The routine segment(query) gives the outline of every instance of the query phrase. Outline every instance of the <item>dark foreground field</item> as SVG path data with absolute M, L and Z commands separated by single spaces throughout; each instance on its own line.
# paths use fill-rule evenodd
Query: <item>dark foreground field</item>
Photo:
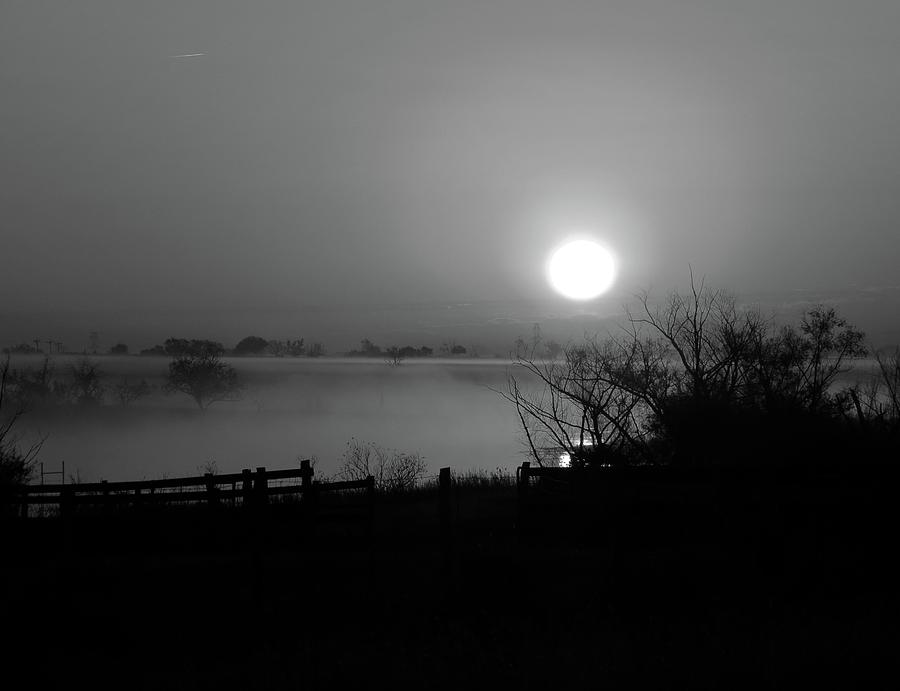
M 667 484 L 634 479 L 536 488 L 523 514 L 518 513 L 515 487 L 475 484 L 454 487 L 451 540 L 442 538 L 436 491 L 422 490 L 403 497 L 379 497 L 372 527 L 365 517 L 331 520 L 324 512 L 314 524 L 298 504 L 274 505 L 256 517 L 239 509 L 163 509 L 156 512 L 77 516 L 66 525 L 57 519 L 15 520 L 4 525 L 7 561 L 3 571 L 3 675 L 25 679 L 32 688 L 315 688 L 376 686 L 535 688 L 590 687 L 708 688 L 895 687 L 900 597 L 897 593 L 895 473 L 878 472 L 809 480 Z

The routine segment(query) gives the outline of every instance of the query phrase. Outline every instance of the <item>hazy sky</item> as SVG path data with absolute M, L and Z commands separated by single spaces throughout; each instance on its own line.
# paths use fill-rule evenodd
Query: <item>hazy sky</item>
M 591 229 L 620 255 L 620 279 L 609 301 L 645 286 L 669 288 L 684 280 L 689 262 L 716 283 L 741 291 L 882 289 L 900 283 L 900 2 L 893 0 L 622 1 L 356 0 L 226 2 L 222 0 L 4 0 L 0 20 L 0 203 L 2 226 L 0 290 L 7 327 L 23 314 L 96 312 L 154 314 L 164 337 L 166 311 L 247 311 L 372 303 L 539 300 L 551 297 L 542 272 L 547 252 L 574 229 Z

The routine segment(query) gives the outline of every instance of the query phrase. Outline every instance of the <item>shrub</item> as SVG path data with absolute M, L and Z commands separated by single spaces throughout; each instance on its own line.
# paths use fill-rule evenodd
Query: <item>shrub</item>
M 410 454 L 384 448 L 370 442 L 360 442 L 353 437 L 347 444 L 343 457 L 343 463 L 338 473 L 340 479 L 353 481 L 366 479 L 370 475 L 374 477 L 376 489 L 383 491 L 402 491 L 412 489 L 425 474 L 426 466 L 424 459 L 417 453 Z
M 15 432 L 15 426 L 25 411 L 24 405 L 15 403 L 8 395 L 11 378 L 9 359 L 8 354 L 0 368 L 0 509 L 4 510 L 10 499 L 20 487 L 28 483 L 33 473 L 35 461 L 44 440 L 39 440 L 28 447 L 22 448 L 20 438 Z

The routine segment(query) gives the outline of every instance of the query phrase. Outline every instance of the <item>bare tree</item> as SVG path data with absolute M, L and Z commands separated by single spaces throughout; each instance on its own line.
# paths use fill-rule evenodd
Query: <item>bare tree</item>
M 521 371 L 508 377 L 507 390 L 499 393 L 515 405 L 533 459 L 542 466 L 547 459 L 547 449 L 557 449 L 567 454 L 574 466 L 581 466 L 596 461 L 602 464 L 616 464 L 628 454 L 640 456 L 646 454 L 642 419 L 648 411 L 637 386 L 630 388 L 621 384 L 637 366 L 632 360 L 635 352 L 621 352 L 614 342 L 590 339 L 580 346 L 566 348 L 562 358 L 557 360 L 540 360 L 528 355 L 519 355 L 514 366 Z M 535 382 L 537 387 L 529 386 L 527 380 Z
M 98 363 L 84 356 L 74 365 L 70 367 L 72 379 L 70 384 L 66 388 L 67 398 L 73 403 L 80 405 L 98 405 L 102 403 L 105 389 L 101 382 L 101 372 Z
M 54 382 L 54 368 L 48 355 L 42 359 L 40 367 L 36 369 L 29 367 L 17 371 L 9 370 L 9 357 L 6 362 L 7 373 L 6 384 L 6 396 L 15 400 L 15 404 L 23 409 L 36 405 L 41 405 L 50 402 L 54 396 L 59 396 L 61 392 L 58 382 Z
M 149 395 L 151 388 L 149 384 L 143 379 L 139 382 L 131 385 L 125 377 L 121 382 L 114 387 L 114 393 L 120 404 L 124 407 L 126 407 L 143 397 Z
M 11 379 L 10 359 L 8 355 L 0 366 L 0 505 L 4 504 L 17 489 L 28 482 L 33 474 L 35 461 L 45 439 L 41 438 L 26 447 L 21 446 L 21 438 L 15 431 L 15 427 L 26 410 L 25 404 L 16 402 L 12 406 L 8 394 L 8 389 Z
M 315 357 L 323 357 L 326 353 L 325 345 L 319 342 L 313 342 L 309 347 L 306 352 L 307 356 L 312 358 Z
M 833 308 L 816 306 L 803 315 L 799 329 L 792 326 L 785 326 L 774 334 L 761 331 L 754 334 L 755 340 L 747 371 L 750 392 L 769 410 L 790 407 L 816 411 L 833 406 L 840 401 L 830 394 L 838 375 L 848 370 L 850 360 L 865 355 L 864 334 L 847 324 L 846 320 L 837 316 Z
M 876 358 L 882 383 L 886 391 L 886 400 L 884 404 L 884 416 L 892 420 L 895 426 L 900 422 L 900 348 L 896 348 L 890 356 L 880 353 L 876 353 Z
M 424 459 L 418 454 L 403 453 L 395 450 L 389 450 L 372 443 L 360 442 L 354 438 L 349 441 L 343 457 L 343 463 L 337 476 L 346 480 L 362 480 L 371 475 L 375 478 L 375 487 L 382 491 L 401 491 L 413 488 L 418 480 L 424 476 L 426 465 Z
M 887 431 L 893 434 L 900 433 L 900 348 L 896 348 L 892 353 L 875 352 L 876 372 L 867 382 L 850 387 L 846 392 L 846 398 L 856 418 L 865 431 Z
M 799 326 L 776 330 L 755 311 L 738 309 L 733 298 L 692 279 L 688 293 L 672 292 L 662 304 L 654 305 L 646 293 L 640 296 L 637 311 L 626 310 L 627 318 L 617 335 L 587 337 L 582 344 L 566 347 L 560 360 L 537 358 L 535 349 L 520 344 L 503 396 L 514 404 L 533 460 L 542 464 L 564 452 L 575 466 L 654 462 L 709 463 L 726 456 L 743 460 L 769 451 L 775 445 L 795 445 L 792 424 L 818 416 L 822 424 L 847 410 L 846 397 L 833 390 L 837 376 L 846 370 L 850 359 L 864 354 L 863 334 L 850 326 L 830 308 L 816 307 L 805 313 Z
M 723 291 L 709 289 L 702 278 L 698 284 L 692 273 L 689 293 L 672 292 L 662 306 L 652 307 L 647 292 L 639 296 L 639 310 L 636 314 L 627 309 L 628 321 L 626 328 L 628 348 L 644 339 L 650 342 L 656 341 L 675 366 L 669 371 L 675 391 L 698 399 L 729 398 L 735 395 L 742 382 L 742 365 L 759 336 L 765 329 L 765 324 L 756 312 L 737 310 L 734 298 Z M 666 396 L 672 391 L 664 391 Z
M 190 396 L 202 411 L 208 408 L 211 403 L 240 400 L 243 393 L 243 387 L 234 368 L 221 360 L 224 350 L 221 344 L 209 341 L 199 341 L 183 342 L 183 339 L 170 339 L 166 343 L 169 350 L 170 340 L 173 344 L 171 351 L 177 354 L 169 365 L 168 380 L 164 387 L 167 392 L 172 393 L 180 392 Z

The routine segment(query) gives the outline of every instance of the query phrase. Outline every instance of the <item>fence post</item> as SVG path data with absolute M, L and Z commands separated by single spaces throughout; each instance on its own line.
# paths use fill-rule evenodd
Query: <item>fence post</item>
M 446 541 L 450 533 L 451 521 L 451 470 L 448 466 L 439 470 L 439 503 L 441 530 L 442 537 Z
M 517 489 L 518 529 L 523 530 L 527 521 L 526 515 L 528 510 L 527 504 L 528 500 L 530 477 L 530 462 L 522 462 L 522 467 L 517 469 Z
M 451 486 L 451 467 L 440 468 L 439 475 L 439 496 L 440 530 L 441 549 L 444 559 L 444 572 L 447 579 L 448 593 L 451 583 L 453 562 L 452 557 Z
M 74 487 L 70 486 L 65 486 L 61 488 L 59 508 L 60 518 L 62 529 L 63 548 L 67 554 L 72 547 L 72 535 L 73 529 L 72 525 L 74 498 Z
M 64 486 L 60 493 L 60 501 L 59 505 L 60 517 L 63 519 L 68 519 L 71 515 L 74 491 L 71 486 Z
M 366 479 L 366 495 L 368 503 L 368 514 L 369 536 L 372 537 L 374 533 L 375 494 L 375 479 L 373 475 L 369 475 Z
M 309 460 L 301 460 L 301 485 L 302 491 L 301 496 L 303 501 L 307 501 L 310 499 L 309 494 L 312 488 L 313 472 Z
M 242 502 L 244 508 L 249 508 L 252 502 L 252 477 L 250 469 L 242 469 Z
M 306 508 L 303 515 L 309 520 L 309 530 L 312 530 L 317 515 L 320 489 L 319 488 L 320 483 L 317 479 L 310 483 L 308 494 L 304 492 L 304 501 Z
M 28 500 L 28 495 L 26 490 L 23 490 L 21 494 L 20 513 L 22 519 L 28 519 L 28 509 L 29 505 Z
M 253 486 L 255 503 L 261 507 L 267 503 L 268 495 L 268 490 L 266 468 L 264 467 L 257 467 L 256 469 L 254 487 Z
M 206 488 L 208 505 L 211 507 L 216 507 L 219 503 L 219 496 L 218 489 L 215 482 L 213 473 L 205 473 L 205 484 Z

